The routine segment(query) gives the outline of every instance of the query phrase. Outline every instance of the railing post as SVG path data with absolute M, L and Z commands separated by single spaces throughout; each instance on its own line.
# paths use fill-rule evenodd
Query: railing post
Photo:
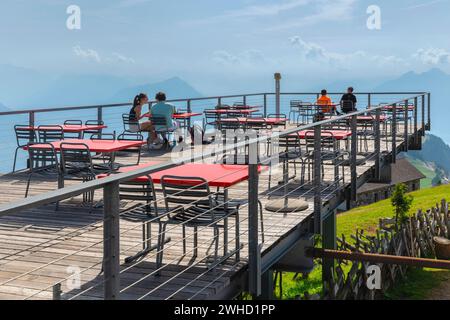
M 425 126 L 425 95 L 422 95 L 421 102 L 421 108 L 422 124 L 422 135 L 425 136 L 426 127 Z
M 281 78 L 281 74 L 279 73 L 275 73 L 274 78 L 275 76 L 275 83 L 276 101 L 276 114 L 280 114 L 281 112 L 281 102 L 280 98 L 281 90 L 281 82 L 280 84 Z
M 264 99 L 264 117 L 267 117 L 267 94 L 264 94 L 263 101 Z
M 35 125 L 35 113 L 33 112 L 29 112 L 29 125 L 32 129 Z M 34 142 L 34 135 L 31 135 L 30 138 L 31 142 Z
M 368 96 L 368 107 L 370 110 L 371 106 L 371 93 L 369 93 Z
M 222 98 L 220 97 L 218 97 L 218 104 L 216 105 L 221 106 L 222 102 Z
M 250 163 L 248 168 L 249 172 L 248 189 L 248 219 L 249 223 L 248 225 L 249 231 L 248 235 L 249 265 L 248 271 L 249 279 L 249 292 L 255 297 L 261 296 L 261 264 L 259 240 L 258 206 L 258 189 L 259 179 L 258 164 Z
M 321 125 L 316 125 L 314 128 L 314 168 L 313 166 L 314 174 L 314 210 L 314 230 L 315 234 L 321 234 L 322 207 L 321 188 L 322 190 L 322 175 L 321 168 L 322 170 L 321 161 L 321 136 L 322 130 Z
M 408 152 L 409 148 L 409 134 L 408 136 L 409 130 L 409 100 L 405 100 L 404 119 L 404 151 L 407 152 Z
M 393 117 L 391 126 L 392 136 L 392 161 L 390 162 L 395 163 L 396 163 L 397 152 L 397 148 L 396 143 L 397 143 L 396 139 L 397 133 L 397 104 L 394 104 L 393 106 L 392 113 L 392 117 Z
M 427 108 L 428 114 L 428 121 L 427 130 L 431 130 L 431 93 L 428 93 L 428 110 Z
M 103 119 L 103 107 L 101 106 L 100 105 L 97 109 L 97 119 L 98 121 L 102 121 Z
M 191 100 L 187 100 L 187 111 L 188 113 L 192 113 L 191 102 Z M 187 122 L 188 129 L 187 127 L 188 133 L 190 128 L 191 128 L 191 117 L 188 117 Z
M 375 179 L 376 181 L 380 181 L 381 175 L 381 165 L 380 161 L 381 151 L 381 139 L 380 126 L 381 110 L 379 107 L 376 111 L 375 128 L 374 127 L 375 139 Z
M 351 208 L 357 200 L 357 116 L 353 115 L 351 119 L 351 146 L 350 159 L 351 181 L 351 198 L 350 196 L 351 204 Z
M 103 260 L 104 266 L 104 300 L 114 300 L 119 299 L 120 291 L 120 229 L 119 208 L 120 204 L 119 197 L 119 182 L 114 182 L 106 185 L 104 188 L 104 254 Z
M 58 283 L 53 286 L 53 291 L 52 300 L 61 300 L 61 294 L 62 292 L 61 287 L 61 283 Z
M 247 96 L 244 95 L 243 98 L 243 105 L 245 105 L 246 107 L 247 103 Z
M 418 97 L 415 97 L 414 100 L 414 140 L 415 146 L 417 146 L 419 137 L 418 136 L 418 110 L 417 112 L 418 106 Z

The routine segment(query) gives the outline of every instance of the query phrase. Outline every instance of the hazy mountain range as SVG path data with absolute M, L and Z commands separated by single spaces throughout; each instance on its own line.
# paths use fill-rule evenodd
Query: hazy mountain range
M 60 75 L 45 74 L 29 69 L 7 65 L 0 65 L 0 101 L 10 109 L 37 108 L 73 105 L 88 105 L 130 102 L 137 93 L 146 92 L 152 97 L 158 91 L 165 91 L 170 99 L 193 97 L 200 97 L 204 95 L 188 83 L 177 77 L 157 82 L 147 80 L 143 77 L 138 78 L 107 75 L 76 75 L 72 74 Z M 450 75 L 438 69 L 432 69 L 423 73 L 408 72 L 395 79 L 386 80 L 360 79 L 350 79 L 344 83 L 333 82 L 326 87 L 330 90 L 342 90 L 350 83 L 355 85 L 359 91 L 432 91 L 432 132 L 450 143 L 450 132 L 447 128 L 450 117 L 450 109 L 446 104 L 448 100 L 447 92 L 450 87 Z M 302 88 L 297 91 L 310 91 L 318 88 Z

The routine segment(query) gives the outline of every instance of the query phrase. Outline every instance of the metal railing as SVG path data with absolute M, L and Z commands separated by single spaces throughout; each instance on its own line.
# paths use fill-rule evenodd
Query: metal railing
M 395 162 L 400 143 L 403 142 L 403 150 L 407 151 L 411 140 L 416 143 L 430 126 L 430 93 L 363 93 L 370 108 L 281 131 L 271 131 L 269 135 L 253 136 L 240 142 L 203 149 L 200 153 L 177 157 L 177 160 L 71 186 L 0 206 L 0 218 L 13 216 L 40 207 L 69 199 L 78 195 L 103 189 L 103 217 L 76 230 L 61 235 L 61 239 L 101 229 L 104 235 L 73 251 L 5 281 L 0 280 L 0 288 L 20 279 L 25 276 L 97 247 L 103 249 L 103 257 L 81 271 L 87 273 L 101 266 L 104 272 L 102 279 L 98 279 L 70 296 L 77 299 L 90 291 L 103 287 L 103 299 L 116 299 L 127 294 L 128 290 L 168 269 L 177 260 L 172 258 L 163 266 L 153 268 L 151 272 L 128 283 L 121 289 L 120 279 L 122 274 L 139 265 L 135 263 L 121 267 L 120 256 L 150 240 L 145 238 L 121 251 L 121 238 L 134 232 L 150 223 L 156 223 L 160 218 L 140 223 L 124 229 L 120 228 L 120 221 L 129 211 L 121 209 L 120 196 L 120 184 L 140 177 L 188 163 L 201 162 L 207 159 L 217 159 L 240 150 L 258 150 L 255 159 L 266 159 L 248 164 L 248 195 L 242 207 L 247 207 L 248 215 L 238 217 L 234 225 L 226 225 L 217 237 L 223 236 L 234 229 L 236 234 L 219 248 L 226 251 L 229 244 L 235 244 L 236 261 L 211 279 L 204 280 L 202 287 L 188 298 L 194 298 L 206 291 L 229 272 L 237 269 L 242 261 L 249 263 L 249 291 L 257 296 L 260 292 L 261 271 L 268 268 L 261 259 L 264 242 L 260 222 L 258 198 L 299 197 L 312 200 L 313 208 L 314 233 L 321 234 L 324 217 L 330 213 L 324 211 L 324 205 L 339 194 L 349 191 L 351 202 L 357 201 L 358 177 L 358 168 L 365 165 L 358 164 L 358 155 L 363 154 L 367 169 L 374 168 L 373 178 L 379 178 L 383 159 L 389 153 L 391 162 Z M 308 130 L 314 139 L 314 145 L 310 153 L 303 156 L 308 162 L 308 173 L 312 178 L 303 179 L 293 187 L 283 171 L 283 181 L 275 187 L 263 192 L 259 171 L 259 165 L 268 165 L 272 159 L 280 154 L 279 139 Z M 344 120 L 348 125 L 351 144 L 346 147 L 346 153 L 332 156 L 322 150 L 322 133 L 329 131 L 329 127 Z M 176 100 L 171 102 L 185 103 L 189 111 L 193 110 L 193 102 L 215 100 L 219 105 L 238 98 L 245 104 L 250 104 L 255 97 L 262 98 L 264 114 L 270 113 L 274 105 L 269 102 L 269 97 L 275 97 L 272 93 L 255 94 Z M 30 125 L 34 125 L 36 113 L 58 112 L 70 110 L 97 109 L 99 119 L 103 118 L 104 109 L 124 107 L 130 104 L 118 104 L 106 106 L 93 106 L 4 112 L 0 116 L 28 114 Z M 151 289 L 143 292 L 139 298 L 145 299 L 169 284 L 175 283 L 180 276 L 200 266 L 209 257 L 204 257 L 172 275 Z M 172 298 L 195 281 L 205 279 L 209 271 L 207 267 L 195 277 L 169 292 L 164 298 Z M 157 258 L 159 251 L 169 251 L 193 237 L 183 234 L 181 238 L 150 254 L 144 259 Z M 362 132 L 357 116 L 370 115 L 374 117 L 373 128 L 368 132 Z M 300 96 L 315 98 L 316 93 L 282 93 L 280 99 L 283 106 L 287 101 Z M 62 282 L 69 280 L 69 276 L 27 296 L 31 299 L 40 293 L 60 288 Z M 264 227 L 264 235 L 271 234 L 272 238 L 281 237 L 287 228 L 276 230 L 274 225 Z M 208 248 L 211 241 L 209 236 L 205 241 L 194 244 L 193 250 Z M 370 139 L 374 142 L 363 153 L 358 143 L 364 139 Z M 244 236 L 248 237 L 247 255 L 240 253 L 244 250 L 239 241 Z M 300 222 L 295 218 L 287 217 L 286 227 Z M 390 107 L 392 111 L 388 119 L 381 121 L 382 114 Z M 380 97 L 384 100 L 399 95 L 404 96 L 391 102 L 382 101 Z M 241 231 L 237 226 L 246 223 L 248 227 Z M 165 198 L 160 198 L 152 202 L 162 204 Z M 151 240 L 160 241 L 161 232 Z M 263 155 L 257 146 L 266 146 Z M 8 257 L 1 258 L 0 262 L 9 263 Z M 224 205 L 232 203 L 238 199 L 231 198 Z M 414 106 L 412 116 L 409 108 L 410 104 Z M 169 234 L 175 227 L 162 232 Z M 60 238 L 52 238 L 49 245 Z M 140 204 L 140 209 L 150 204 Z M 342 156 L 348 159 L 336 160 Z M 45 240 L 39 246 L 46 246 Z M 349 175 L 350 182 L 344 181 Z M 246 256 L 248 261 L 239 259 Z M 213 196 L 221 196 L 216 191 Z

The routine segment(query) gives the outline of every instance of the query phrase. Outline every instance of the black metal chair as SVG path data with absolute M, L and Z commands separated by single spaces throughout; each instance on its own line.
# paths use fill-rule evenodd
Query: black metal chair
M 155 188 L 152 180 L 150 176 L 148 176 L 148 180 L 144 182 L 136 181 L 132 180 L 132 181 L 121 182 L 119 188 L 119 194 L 120 200 L 130 201 L 133 205 L 122 210 L 121 209 L 120 217 L 125 220 L 130 222 L 142 224 L 142 250 L 136 254 L 125 259 L 125 263 L 130 263 L 141 258 L 146 256 L 147 254 L 156 249 L 159 251 L 161 250 L 159 241 L 161 236 L 162 227 L 161 220 L 162 216 L 159 214 Z M 158 223 L 159 227 L 158 235 L 156 244 L 152 245 L 151 223 Z M 166 242 L 171 241 L 168 238 Z
M 83 132 L 83 138 L 87 136 L 97 135 L 102 134 L 103 129 L 88 129 Z M 86 126 L 104 126 L 104 121 L 100 120 L 87 120 L 85 123 Z
M 66 143 L 62 142 L 60 146 L 62 178 L 62 184 L 63 188 L 65 180 L 75 180 L 85 182 L 95 180 L 98 175 L 103 174 L 107 174 L 111 172 L 109 168 L 102 166 L 97 166 L 93 164 L 90 148 L 86 144 L 80 143 Z M 90 191 L 86 193 L 83 193 L 83 203 L 89 203 L 92 211 L 94 191 Z
M 299 109 L 302 103 L 302 101 L 300 100 L 291 100 L 290 103 L 289 118 L 290 122 L 291 121 L 295 119 L 298 120 L 299 116 Z
M 168 123 L 166 117 L 161 116 L 157 116 L 151 115 L 150 120 L 154 128 L 156 135 L 160 135 L 163 139 L 164 143 L 169 150 L 170 146 L 170 135 L 172 135 L 172 141 L 174 146 L 176 143 L 174 134 L 176 130 L 177 129 L 172 126 L 173 125 Z
M 267 118 L 270 119 L 284 119 L 284 123 L 276 126 L 283 126 L 286 130 L 287 123 L 287 119 L 288 121 L 286 114 L 278 113 L 273 113 L 275 114 L 271 114 L 267 115 Z
M 56 176 L 58 183 L 58 189 L 63 187 L 62 175 L 57 153 L 54 148 L 52 144 L 48 143 L 27 143 L 27 149 L 29 156 L 29 172 L 28 176 L 26 189 L 25 194 L 25 198 L 28 197 L 31 180 L 31 178 L 37 175 L 42 177 L 49 178 L 53 178 Z
M 204 113 L 205 117 L 204 122 L 204 128 L 203 128 L 206 132 L 207 126 L 211 126 L 215 128 L 216 128 L 218 120 L 220 119 L 220 116 L 214 111 L 216 110 L 205 110 Z
M 100 153 L 95 155 L 91 156 L 95 166 L 97 166 L 100 168 L 112 168 L 114 161 L 114 155 L 111 153 Z M 110 133 L 106 133 L 102 131 L 101 133 L 95 133 L 91 135 L 90 140 L 107 140 L 112 141 L 116 140 L 116 132 Z
M 117 138 L 118 141 L 144 141 L 144 138 L 142 134 L 136 133 L 124 133 L 120 135 Z M 137 147 L 129 148 L 129 149 L 121 151 L 122 152 L 133 154 L 137 154 L 137 159 L 136 163 L 132 164 L 122 165 L 119 166 L 127 166 L 138 165 L 140 164 L 142 148 L 143 147 L 139 146 Z
M 141 129 L 140 126 L 139 121 L 135 119 L 129 114 L 123 114 L 122 116 L 124 132 L 135 133 L 141 133 Z
M 62 126 L 58 125 L 40 125 L 37 130 L 38 134 L 39 142 L 44 143 L 54 142 L 64 140 L 64 131 Z
M 83 136 L 83 132 L 72 133 L 68 132 L 64 132 L 64 138 L 67 139 L 81 139 Z M 64 123 L 65 126 L 71 126 L 75 127 L 77 126 L 81 127 L 83 124 L 82 120 L 68 120 L 64 121 Z
M 350 113 L 355 112 L 357 111 L 353 102 L 353 101 L 348 100 L 345 100 L 341 101 L 341 111 L 344 113 Z
M 25 147 L 30 143 L 36 141 L 36 134 L 34 130 L 27 125 L 15 125 L 14 127 L 16 138 L 17 146 L 15 150 L 14 160 L 13 165 L 13 172 L 15 172 L 16 165 L 18 152 L 19 150 L 24 148 Z
M 163 258 L 166 228 L 168 224 L 172 224 L 181 225 L 183 229 L 183 255 L 186 255 L 186 227 L 191 227 L 194 229 L 193 252 L 193 258 L 198 257 L 198 227 L 209 227 L 213 228 L 214 256 L 214 265 L 218 264 L 219 236 L 219 228 L 226 228 L 228 225 L 228 218 L 232 216 L 236 216 L 236 248 L 234 254 L 239 258 L 240 245 L 239 226 L 239 212 L 237 208 L 221 205 L 216 201 L 211 193 L 207 181 L 201 178 L 196 177 L 162 176 L 161 181 L 167 214 L 167 220 L 162 221 L 162 228 L 160 242 L 161 246 L 157 260 L 157 269 L 161 267 Z M 228 243 L 227 232 L 224 232 L 224 244 Z M 227 254 L 224 258 L 224 261 L 228 258 Z

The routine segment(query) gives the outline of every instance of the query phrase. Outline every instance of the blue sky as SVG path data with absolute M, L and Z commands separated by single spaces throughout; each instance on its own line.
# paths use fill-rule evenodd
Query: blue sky
M 387 79 L 411 70 L 423 71 L 435 66 L 450 72 L 450 43 L 447 38 L 450 31 L 450 0 L 369 0 L 128 0 L 2 0 L 0 6 L 0 35 L 1 39 L 0 63 L 27 67 L 50 73 L 105 73 L 157 81 L 172 76 L 179 76 L 206 93 L 222 93 L 271 84 L 273 72 L 280 71 L 288 78 L 301 84 L 352 78 Z M 81 8 L 81 30 L 71 31 L 66 28 L 66 8 L 73 3 Z M 377 5 L 381 8 L 382 30 L 368 30 L 366 23 L 368 16 L 366 10 L 369 5 Z

